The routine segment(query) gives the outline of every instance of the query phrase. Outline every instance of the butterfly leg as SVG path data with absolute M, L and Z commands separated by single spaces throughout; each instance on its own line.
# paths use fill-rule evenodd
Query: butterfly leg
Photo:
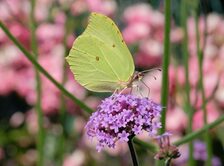
M 119 95 L 123 93 L 128 87 L 126 87 L 122 89 L 119 93 Z
M 118 89 L 117 89 L 113 92 L 112 96 L 114 96 L 117 92 L 118 94 Z
M 149 98 L 150 90 L 149 86 L 142 80 L 140 80 L 143 85 L 148 89 L 147 97 Z
M 143 95 L 140 89 L 139 85 L 136 85 L 137 89 L 137 92 L 139 92 L 140 96 L 143 97 Z

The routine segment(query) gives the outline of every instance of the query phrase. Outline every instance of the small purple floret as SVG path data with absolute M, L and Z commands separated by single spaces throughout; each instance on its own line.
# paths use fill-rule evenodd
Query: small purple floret
M 109 97 L 102 101 L 102 103 L 98 106 L 97 111 L 93 113 L 86 125 L 86 129 L 87 135 L 91 138 L 96 137 L 98 143 L 97 146 L 97 150 L 99 151 L 106 146 L 111 148 L 115 148 L 115 144 L 118 140 L 128 142 L 129 138 L 139 134 L 144 130 L 148 132 L 150 136 L 155 136 L 157 130 L 161 125 L 159 121 L 160 115 L 162 109 L 161 105 L 158 104 L 147 98 L 141 98 L 131 95 L 120 94 L 116 94 Z

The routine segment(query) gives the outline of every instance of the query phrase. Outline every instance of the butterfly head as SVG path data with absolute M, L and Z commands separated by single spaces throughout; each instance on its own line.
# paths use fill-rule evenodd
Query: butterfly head
M 142 72 L 135 71 L 135 72 L 130 78 L 127 85 L 128 88 L 132 88 L 133 86 L 133 82 L 137 81 L 141 81 L 143 79 L 144 75 L 144 73 Z

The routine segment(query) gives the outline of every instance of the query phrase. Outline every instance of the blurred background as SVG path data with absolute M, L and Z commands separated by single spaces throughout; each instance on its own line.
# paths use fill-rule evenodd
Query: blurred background
M 131 160 L 126 144 L 119 144 L 115 150 L 108 149 L 100 153 L 96 153 L 95 146 L 86 136 L 84 127 L 90 115 L 85 112 L 69 99 L 64 97 L 58 89 L 42 74 L 38 82 L 34 67 L 11 41 L 7 37 L 0 29 L 0 166 L 15 166 L 19 165 L 30 166 L 36 165 L 38 158 L 37 141 L 41 136 L 44 154 L 44 165 L 51 166 L 61 165 L 66 166 L 106 166 L 119 165 L 124 166 L 131 165 Z M 93 11 L 102 13 L 112 18 L 117 23 L 132 54 L 135 62 L 136 70 L 140 71 L 156 67 L 161 67 L 163 56 L 164 8 L 164 1 L 152 0 L 36 0 L 34 15 L 36 23 L 36 31 L 38 58 L 39 63 L 58 81 L 78 98 L 86 104 L 95 110 L 100 101 L 110 94 L 94 93 L 86 90 L 75 81 L 64 59 L 77 36 L 81 34 L 86 26 L 89 14 Z M 204 59 L 203 64 L 203 75 L 208 123 L 212 122 L 224 113 L 224 20 L 223 16 L 224 10 L 224 0 L 202 0 L 199 4 L 199 8 L 196 13 L 193 8 L 195 2 L 188 2 L 189 10 L 187 14 L 187 23 L 189 63 L 190 103 L 186 102 L 185 87 L 186 82 L 182 44 L 184 33 L 181 24 L 181 1 L 172 0 L 171 55 L 169 70 L 169 96 L 167 117 L 166 121 L 167 131 L 173 133 L 172 139 L 177 140 L 187 134 L 188 118 L 186 107 L 191 106 L 194 111 L 192 125 L 194 131 L 204 126 L 202 106 L 203 102 L 201 94 L 198 89 L 199 75 L 199 70 L 197 54 L 197 47 L 194 14 L 198 15 L 198 22 L 200 39 L 200 45 L 203 50 Z M 0 0 L 0 20 L 6 25 L 8 29 L 24 47 L 31 51 L 32 47 L 31 43 L 32 13 L 30 0 Z M 224 125 L 220 125 L 210 131 L 213 152 L 212 161 L 214 166 L 224 165 Z M 160 103 L 161 83 L 162 72 L 150 72 L 144 77 L 144 81 L 150 88 L 149 98 Z M 203 165 L 206 158 L 206 147 L 202 135 L 194 143 L 194 157 L 198 165 Z M 36 85 L 41 83 L 41 110 L 43 114 L 43 133 L 38 132 L 38 116 L 35 105 L 38 95 Z M 153 158 L 154 154 L 136 145 L 139 157 L 140 165 L 144 166 L 155 162 Z M 173 161 L 174 165 L 186 165 L 188 158 L 188 144 L 180 146 L 181 157 Z M 144 134 L 139 137 L 147 142 L 152 141 Z M 148 89 L 143 86 L 140 91 L 147 96 Z M 156 76 L 156 81 L 152 76 Z

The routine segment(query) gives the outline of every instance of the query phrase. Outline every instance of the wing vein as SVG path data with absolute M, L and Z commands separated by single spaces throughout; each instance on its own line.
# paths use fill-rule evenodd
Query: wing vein
M 107 63 L 110 67 L 112 71 L 116 76 L 119 81 L 120 79 L 117 74 L 114 70 L 111 65 L 108 61 L 108 60 L 104 54 L 103 53 L 103 52 L 100 47 L 98 47 L 104 58 Z

